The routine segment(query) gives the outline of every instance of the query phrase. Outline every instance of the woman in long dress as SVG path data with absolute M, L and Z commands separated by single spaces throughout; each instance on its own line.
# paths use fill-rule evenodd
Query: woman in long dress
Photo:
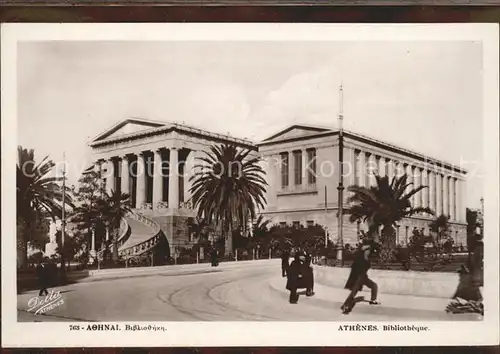
M 369 303 L 372 305 L 376 305 L 381 304 L 377 301 L 378 289 L 378 285 L 368 277 L 367 273 L 371 266 L 371 257 L 375 250 L 376 245 L 374 241 L 365 239 L 355 253 L 354 259 L 349 277 L 345 285 L 345 289 L 351 290 L 341 309 L 345 315 L 350 312 L 354 306 L 355 302 L 355 297 L 358 292 L 362 290 L 363 286 L 366 286 L 371 289 L 371 299 Z

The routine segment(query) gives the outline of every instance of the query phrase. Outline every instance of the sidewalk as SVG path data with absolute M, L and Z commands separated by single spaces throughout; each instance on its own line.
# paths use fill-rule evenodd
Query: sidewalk
M 222 262 L 216 267 L 212 267 L 210 263 L 189 264 L 181 265 L 174 265 L 147 267 L 140 267 L 120 268 L 97 270 L 89 271 L 87 275 L 77 272 L 70 274 L 70 279 L 76 282 L 88 282 L 117 279 L 160 275 L 165 276 L 174 276 L 220 272 L 226 270 L 231 270 L 246 267 L 268 267 L 274 263 L 278 264 L 281 261 L 278 259 L 263 259 L 259 260 L 238 261 L 228 262 Z M 82 274 L 81 278 L 77 277 Z
M 379 289 L 378 298 L 382 305 L 376 306 L 370 305 L 366 302 L 357 304 L 353 311 L 374 314 L 392 314 L 407 318 L 414 320 L 436 320 L 453 321 L 458 320 L 475 321 L 482 320 L 481 316 L 474 314 L 465 314 L 457 315 L 445 313 L 445 309 L 451 299 L 412 296 L 387 294 L 383 293 L 383 289 Z M 348 294 L 348 290 L 324 285 L 316 282 L 314 286 L 315 295 L 307 299 L 305 295 L 298 301 L 310 302 L 319 306 L 331 307 L 333 304 L 339 308 L 346 298 Z M 272 289 L 283 293 L 288 296 L 289 292 L 285 288 L 286 278 L 275 278 L 269 284 Z M 365 288 L 367 290 L 359 292 L 357 296 L 364 296 L 366 301 L 370 300 L 370 291 Z

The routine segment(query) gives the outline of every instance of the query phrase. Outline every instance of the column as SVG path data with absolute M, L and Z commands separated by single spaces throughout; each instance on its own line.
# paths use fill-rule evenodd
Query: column
M 414 187 L 415 189 L 420 187 L 421 185 L 421 177 L 420 168 L 418 167 L 414 167 L 413 170 L 413 179 Z M 421 207 L 421 203 L 422 191 L 418 191 L 414 196 L 414 207 Z
M 344 147 L 344 162 L 343 166 L 344 184 L 345 188 L 356 184 L 355 178 L 356 158 L 354 149 L 350 148 Z M 348 193 L 344 193 L 344 197 L 347 197 Z
M 407 164 L 405 168 L 405 172 L 407 176 L 407 184 L 412 183 L 413 181 L 412 166 L 408 164 Z M 414 197 L 411 197 L 409 200 L 413 207 L 414 203 Z M 410 190 L 412 186 L 409 186 L 406 191 L 408 192 Z
M 421 185 L 425 186 L 426 188 L 425 187 L 422 191 L 422 207 L 429 207 L 429 190 L 428 175 L 428 171 L 425 169 L 424 168 L 421 172 Z
M 146 176 L 145 161 L 145 157 L 142 152 L 137 155 L 137 177 L 136 200 L 136 208 L 141 208 L 142 204 L 144 204 L 146 200 Z
M 466 187 L 465 180 L 458 180 L 459 186 L 459 197 L 460 202 L 458 205 L 460 206 L 460 210 L 458 214 L 459 216 L 459 221 L 464 222 L 466 221 Z
M 367 170 L 368 178 L 368 187 L 375 186 L 376 184 L 375 174 L 376 172 L 377 167 L 375 155 L 371 153 L 368 162 Z
M 195 174 L 194 167 L 196 165 L 197 161 L 195 161 L 195 155 L 196 151 L 194 150 L 189 150 L 189 152 L 187 156 L 185 165 L 184 170 L 184 198 L 185 202 L 186 202 L 190 201 L 191 197 L 190 190 L 191 184 L 190 180 L 193 175 Z
M 360 151 L 358 155 L 358 162 L 357 160 L 358 168 L 358 179 L 356 182 L 358 185 L 363 187 L 366 186 L 366 155 L 364 151 Z
M 155 210 L 157 208 L 159 203 L 163 201 L 163 184 L 162 161 L 163 163 L 162 156 L 162 151 L 159 149 L 154 151 L 154 155 L 153 178 L 153 193 L 152 206 Z
M 168 208 L 179 208 L 179 190 L 178 167 L 178 149 L 174 147 L 171 147 L 170 150 L 169 186 L 168 197 L 169 198 L 168 203 Z
M 436 215 L 438 216 L 442 214 L 443 212 L 443 202 L 442 187 L 443 179 L 442 181 L 442 176 L 438 171 L 436 174 Z
M 106 186 L 106 190 L 108 194 L 110 194 L 115 190 L 116 186 L 115 181 L 116 183 L 115 176 L 115 170 L 114 161 L 111 159 L 107 161 L 107 166 L 106 179 L 107 177 Z
M 429 192 L 429 208 L 436 212 L 436 177 L 434 172 L 432 171 L 428 171 L 428 175 L 427 180 L 428 178 Z
M 456 209 L 455 190 L 455 178 L 451 175 L 449 182 L 449 202 L 450 216 L 450 220 L 456 220 L 456 215 L 455 211 Z
M 92 233 L 91 238 L 92 236 L 91 243 L 91 253 L 94 253 L 95 255 L 95 230 L 92 226 Z
M 124 156 L 121 161 L 121 192 L 126 194 L 130 194 L 130 179 L 129 166 L 129 162 L 128 157 Z
M 405 168 L 404 164 L 405 163 L 399 162 L 397 164 L 397 169 L 396 174 L 398 178 L 405 174 Z
M 390 181 L 390 183 L 395 176 L 396 176 L 396 172 L 395 170 L 396 168 L 394 160 L 388 159 L 387 163 L 388 169 L 388 176 Z
M 447 175 L 443 176 L 443 214 L 447 216 L 449 216 L 449 179 Z
M 386 167 L 385 158 L 381 156 L 380 155 L 378 162 L 378 173 L 380 177 L 385 177 L 386 175 Z

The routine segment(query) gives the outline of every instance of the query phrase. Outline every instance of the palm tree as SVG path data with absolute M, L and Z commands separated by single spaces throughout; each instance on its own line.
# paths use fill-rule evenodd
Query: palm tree
M 118 261 L 118 248 L 117 244 L 121 220 L 131 211 L 129 200 L 130 200 L 130 195 L 126 193 L 122 193 L 114 190 L 109 194 L 105 191 L 103 198 L 98 200 L 97 205 L 104 222 L 107 228 L 107 230 L 111 235 L 113 247 L 112 256 L 114 262 Z
M 191 177 L 192 185 L 190 189 L 191 199 L 199 217 L 204 218 L 208 223 L 220 225 L 225 236 L 227 252 L 232 252 L 232 230 L 239 226 L 245 230 L 249 220 L 255 219 L 257 208 L 264 208 L 265 202 L 265 188 L 267 184 L 264 178 L 264 172 L 259 164 L 260 158 L 250 156 L 251 150 L 238 148 L 234 145 L 224 144 L 218 146 L 212 146 L 204 156 L 197 159 L 200 163 L 195 165 L 196 173 Z
M 447 235 L 449 227 L 449 222 L 448 224 L 449 217 L 443 214 L 441 214 L 434 220 L 429 225 L 432 232 L 434 232 L 436 236 L 435 243 L 439 251 L 441 248 L 441 242 Z
M 433 211 L 426 207 L 412 207 L 410 198 L 428 186 L 420 186 L 416 188 L 409 188 L 413 184 L 407 182 L 408 178 L 406 174 L 399 177 L 393 177 L 391 181 L 386 177 L 375 176 L 376 181 L 376 185 L 371 187 L 351 186 L 347 188 L 352 194 L 347 201 L 352 205 L 345 212 L 350 215 L 350 222 L 365 221 L 368 225 L 368 235 L 373 238 L 377 238 L 379 228 L 382 226 L 381 242 L 386 250 L 391 249 L 395 246 L 395 231 L 394 226 L 402 219 L 416 214 L 423 213 L 433 215 Z
M 30 239 L 30 235 L 34 234 L 34 228 L 41 218 L 48 216 L 54 220 L 62 215 L 62 201 L 64 193 L 66 205 L 73 208 L 72 199 L 69 193 L 69 187 L 64 191 L 59 183 L 64 179 L 62 177 L 48 176 L 53 170 L 55 163 L 46 156 L 40 163 L 36 163 L 33 149 L 27 150 L 18 145 L 17 178 L 17 209 L 18 225 L 24 225 L 22 234 L 20 235 L 18 244 L 21 252 L 19 261 L 21 266 L 25 266 L 27 259 L 27 244 Z
M 257 218 L 253 224 L 253 237 L 260 238 L 262 238 L 269 234 L 269 226 L 272 221 L 272 219 L 264 219 L 264 217 L 261 213 Z

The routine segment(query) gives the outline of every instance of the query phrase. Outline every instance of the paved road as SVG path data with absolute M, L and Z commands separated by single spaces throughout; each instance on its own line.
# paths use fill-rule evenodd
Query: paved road
M 288 304 L 288 293 L 284 290 L 285 280 L 280 275 L 279 262 L 240 262 L 229 264 L 222 264 L 217 268 L 198 265 L 193 272 L 176 274 L 174 267 L 166 273 L 137 277 L 73 284 L 58 288 L 65 303 L 44 315 L 34 315 L 28 312 L 28 301 L 38 293 L 32 291 L 18 296 L 18 321 L 66 321 L 70 320 L 101 321 L 344 321 L 361 321 L 394 320 L 409 321 L 450 320 L 478 320 L 475 315 L 453 315 L 443 312 L 448 300 L 410 297 L 381 294 L 382 306 L 371 306 L 365 303 L 358 304 L 349 316 L 342 315 L 339 308 L 346 295 L 346 290 L 330 288 L 318 283 L 315 288 L 316 295 L 311 298 L 301 296 L 297 305 Z

